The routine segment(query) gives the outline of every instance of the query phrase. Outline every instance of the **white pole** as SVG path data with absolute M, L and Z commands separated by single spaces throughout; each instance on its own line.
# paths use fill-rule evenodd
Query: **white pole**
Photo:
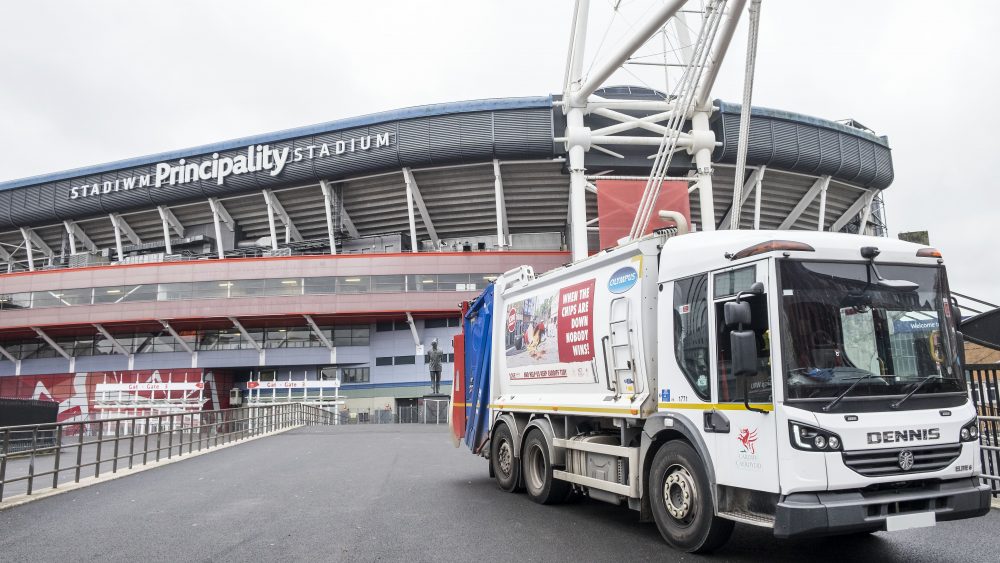
M 330 184 L 325 180 L 321 180 L 320 184 L 324 197 L 327 228 L 330 250 L 330 255 L 336 255 L 336 249 L 332 210 L 332 206 L 334 202 L 333 198 L 334 198 Z
M 111 213 L 110 217 L 113 227 L 115 238 L 117 254 L 117 260 L 120 262 L 123 258 L 123 248 L 120 225 L 115 215 Z
M 824 231 L 827 197 L 828 182 L 825 181 L 821 189 L 820 197 L 819 212 L 817 228 L 818 231 Z
M 695 101 L 697 108 L 703 108 L 709 102 L 708 98 L 738 23 L 741 17 L 746 0 L 732 0 L 719 33 L 715 49 L 710 53 L 707 67 L 700 83 L 697 87 Z
M 265 190 L 264 195 L 267 207 L 269 229 L 271 240 L 271 245 L 273 250 L 278 250 L 278 243 L 274 216 L 274 212 L 269 195 Z
M 413 193 L 409 174 L 404 173 L 404 177 L 406 192 L 406 198 L 408 217 L 411 245 L 411 251 L 415 253 L 419 252 L 415 222 L 415 217 Z
M 702 223 L 701 230 L 706 231 L 715 231 L 715 218 L 712 177 L 711 148 L 701 148 L 695 154 L 696 173 L 698 178 L 699 202 Z M 709 124 L 709 114 L 705 112 L 695 112 L 692 118 L 692 128 L 695 130 L 710 131 Z
M 24 239 L 25 247 L 27 258 L 29 271 L 35 271 L 34 263 L 33 252 L 29 234 L 26 229 L 22 228 L 21 231 Z M 119 238 L 119 249 L 120 247 L 120 236 Z
M 497 245 L 498 249 L 503 249 L 507 244 L 505 233 L 504 214 L 504 199 L 500 164 L 498 160 L 494 158 L 493 163 L 494 175 L 495 205 L 497 233 Z
M 754 230 L 760 230 L 760 216 L 762 192 L 762 183 L 763 173 L 758 174 L 755 189 L 754 219 Z
M 577 142 L 569 146 L 570 189 L 569 198 L 569 211 L 570 219 L 569 223 L 571 256 L 574 262 L 586 258 L 588 253 L 586 217 L 586 190 L 585 147 Z M 584 128 L 583 110 L 579 108 L 571 108 L 567 114 L 567 128 Z
M 590 143 L 586 140 L 588 132 L 584 126 L 584 110 L 589 92 L 580 93 L 586 42 L 586 36 L 589 13 L 589 0 L 578 0 L 574 17 L 575 25 L 570 56 L 569 75 L 569 83 L 565 85 L 564 97 L 569 105 L 565 106 L 567 121 L 566 133 L 570 175 L 569 210 L 569 244 L 573 262 L 587 257 L 586 199 L 585 153 Z

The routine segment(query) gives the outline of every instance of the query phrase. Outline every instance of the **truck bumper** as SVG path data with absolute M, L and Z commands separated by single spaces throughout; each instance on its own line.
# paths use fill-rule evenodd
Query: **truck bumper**
M 778 503 L 775 514 L 774 535 L 780 538 L 803 537 L 886 530 L 886 517 L 934 511 L 936 522 L 983 516 L 990 511 L 990 489 L 976 477 L 947 481 L 942 481 L 890 490 L 867 491 L 861 490 L 833 492 L 795 493 L 784 496 Z

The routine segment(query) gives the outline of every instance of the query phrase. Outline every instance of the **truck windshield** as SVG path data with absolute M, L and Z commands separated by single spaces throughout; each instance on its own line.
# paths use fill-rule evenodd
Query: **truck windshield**
M 946 299 L 946 282 L 943 268 L 928 266 L 877 265 L 885 279 L 907 280 L 918 285 L 915 291 L 881 284 L 867 263 L 804 262 L 784 260 L 779 262 L 784 373 L 788 399 L 819 399 L 835 397 L 863 378 L 846 398 L 905 395 L 929 375 L 933 377 L 917 390 L 916 396 L 964 390 L 963 379 L 957 367 L 951 312 Z

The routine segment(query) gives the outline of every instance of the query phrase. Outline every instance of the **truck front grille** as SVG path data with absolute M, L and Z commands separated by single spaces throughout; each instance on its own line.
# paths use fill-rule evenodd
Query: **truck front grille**
M 846 451 L 842 454 L 845 465 L 861 475 L 872 476 L 900 475 L 936 471 L 948 466 L 960 455 L 962 444 L 946 444 L 944 445 L 906 447 L 889 449 Z M 913 456 L 913 466 L 905 471 L 900 464 L 900 453 L 905 450 L 909 450 Z

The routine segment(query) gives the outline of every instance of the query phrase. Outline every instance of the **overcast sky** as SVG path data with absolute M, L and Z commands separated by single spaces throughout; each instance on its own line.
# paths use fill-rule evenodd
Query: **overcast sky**
M 300 2 L 211 1 L 72 1 L 6 2 L 0 25 L 0 181 L 414 105 L 470 99 L 557 93 L 561 90 L 572 0 Z M 1000 158 L 1000 105 L 995 101 L 1000 87 L 1000 2 L 931 2 L 763 0 L 754 104 L 834 119 L 853 118 L 889 138 L 897 176 L 885 193 L 889 233 L 926 228 L 945 256 L 954 290 L 1000 303 L 1000 253 L 995 218 L 1000 211 L 996 163 Z M 740 29 L 713 96 L 737 103 L 741 99 L 745 30 Z M 592 0 L 591 54 L 608 26 L 611 0 Z M 610 30 L 605 49 L 623 32 L 622 17 Z M 649 0 L 625 1 L 626 13 L 633 14 Z M 637 82 L 627 75 L 616 75 L 612 83 Z

